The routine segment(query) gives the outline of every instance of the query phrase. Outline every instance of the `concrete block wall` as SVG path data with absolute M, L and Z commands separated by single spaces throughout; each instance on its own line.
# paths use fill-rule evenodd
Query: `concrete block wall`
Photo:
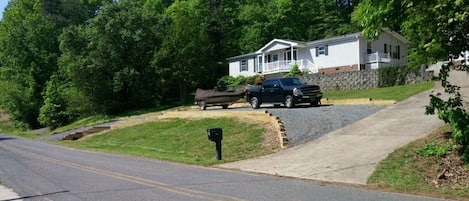
M 301 76 L 300 79 L 301 79 L 309 84 L 316 84 L 320 86 L 322 90 L 343 90 L 360 89 L 364 89 L 377 88 L 379 83 L 379 74 L 378 70 L 361 70 L 363 71 L 343 72 L 332 74 L 324 74 L 320 73 Z M 430 81 L 433 77 L 433 72 L 421 70 L 415 73 L 408 73 L 406 80 L 406 84 L 418 83 L 426 81 Z

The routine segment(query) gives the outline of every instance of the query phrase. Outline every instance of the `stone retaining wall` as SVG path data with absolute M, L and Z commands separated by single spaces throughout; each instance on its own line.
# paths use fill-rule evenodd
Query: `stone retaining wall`
M 300 77 L 303 80 L 309 84 L 316 84 L 320 86 L 322 90 L 341 90 L 360 89 L 364 89 L 377 88 L 379 84 L 379 74 L 378 70 L 365 70 L 361 71 L 347 72 L 343 72 L 332 74 L 321 74 L 321 73 L 305 75 Z M 409 73 L 406 78 L 406 84 L 410 84 L 423 82 L 432 80 L 433 76 L 433 72 L 431 71 L 420 70 L 420 71 Z

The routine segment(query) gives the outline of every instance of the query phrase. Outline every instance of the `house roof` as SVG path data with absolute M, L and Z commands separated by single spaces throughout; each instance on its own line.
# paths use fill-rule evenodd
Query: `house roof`
M 388 28 L 383 28 L 382 30 L 387 33 L 391 35 L 404 43 L 408 44 L 409 42 L 408 40 L 398 33 L 393 31 Z
M 273 39 L 268 43 L 257 51 L 255 52 L 259 54 L 263 52 L 264 52 L 264 50 L 272 46 L 273 44 L 278 43 L 286 44 L 290 46 L 291 47 L 306 47 L 306 42 L 300 41 L 291 40 L 287 39 Z
M 245 54 L 232 57 L 226 59 L 229 61 L 232 60 L 235 60 L 243 58 L 253 57 L 259 54 L 255 53 L 257 52 L 253 52 Z
M 325 43 L 327 43 L 341 41 L 356 38 L 364 37 L 362 33 L 363 32 L 358 32 L 354 33 L 338 36 L 324 39 L 313 41 L 308 42 L 307 44 L 308 46 L 317 45 Z M 388 28 L 383 28 L 382 31 L 387 33 L 391 35 L 404 43 L 408 44 L 410 42 L 398 33 L 393 31 Z
M 351 39 L 358 38 L 361 36 L 361 32 L 356 32 L 358 33 L 354 33 L 343 35 L 338 36 L 329 38 L 323 39 L 307 42 L 307 44 L 308 46 L 324 44 L 324 43 L 328 43 L 340 41 L 347 40 Z

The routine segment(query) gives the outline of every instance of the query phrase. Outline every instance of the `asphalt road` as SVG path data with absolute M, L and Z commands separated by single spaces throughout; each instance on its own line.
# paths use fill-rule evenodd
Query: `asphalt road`
M 344 200 L 350 201 L 383 200 L 404 200 L 408 201 L 437 200 L 432 198 L 383 192 L 370 190 L 359 187 L 343 186 L 336 184 L 327 184 L 310 181 L 247 173 L 202 167 L 183 165 L 159 161 L 76 150 L 43 143 L 36 141 L 13 138 L 0 133 L 0 177 L 3 185 L 14 190 L 25 200 L 58 200 L 62 201 L 89 200 L 181 200 L 303 200 L 337 201 Z

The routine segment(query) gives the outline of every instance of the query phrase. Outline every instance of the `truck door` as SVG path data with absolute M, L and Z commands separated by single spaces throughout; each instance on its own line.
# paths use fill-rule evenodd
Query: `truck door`
M 268 81 L 264 81 L 263 87 L 261 95 L 262 102 L 267 103 L 271 103 L 282 102 L 283 100 L 282 93 L 282 89 L 279 80 L 266 80 Z

